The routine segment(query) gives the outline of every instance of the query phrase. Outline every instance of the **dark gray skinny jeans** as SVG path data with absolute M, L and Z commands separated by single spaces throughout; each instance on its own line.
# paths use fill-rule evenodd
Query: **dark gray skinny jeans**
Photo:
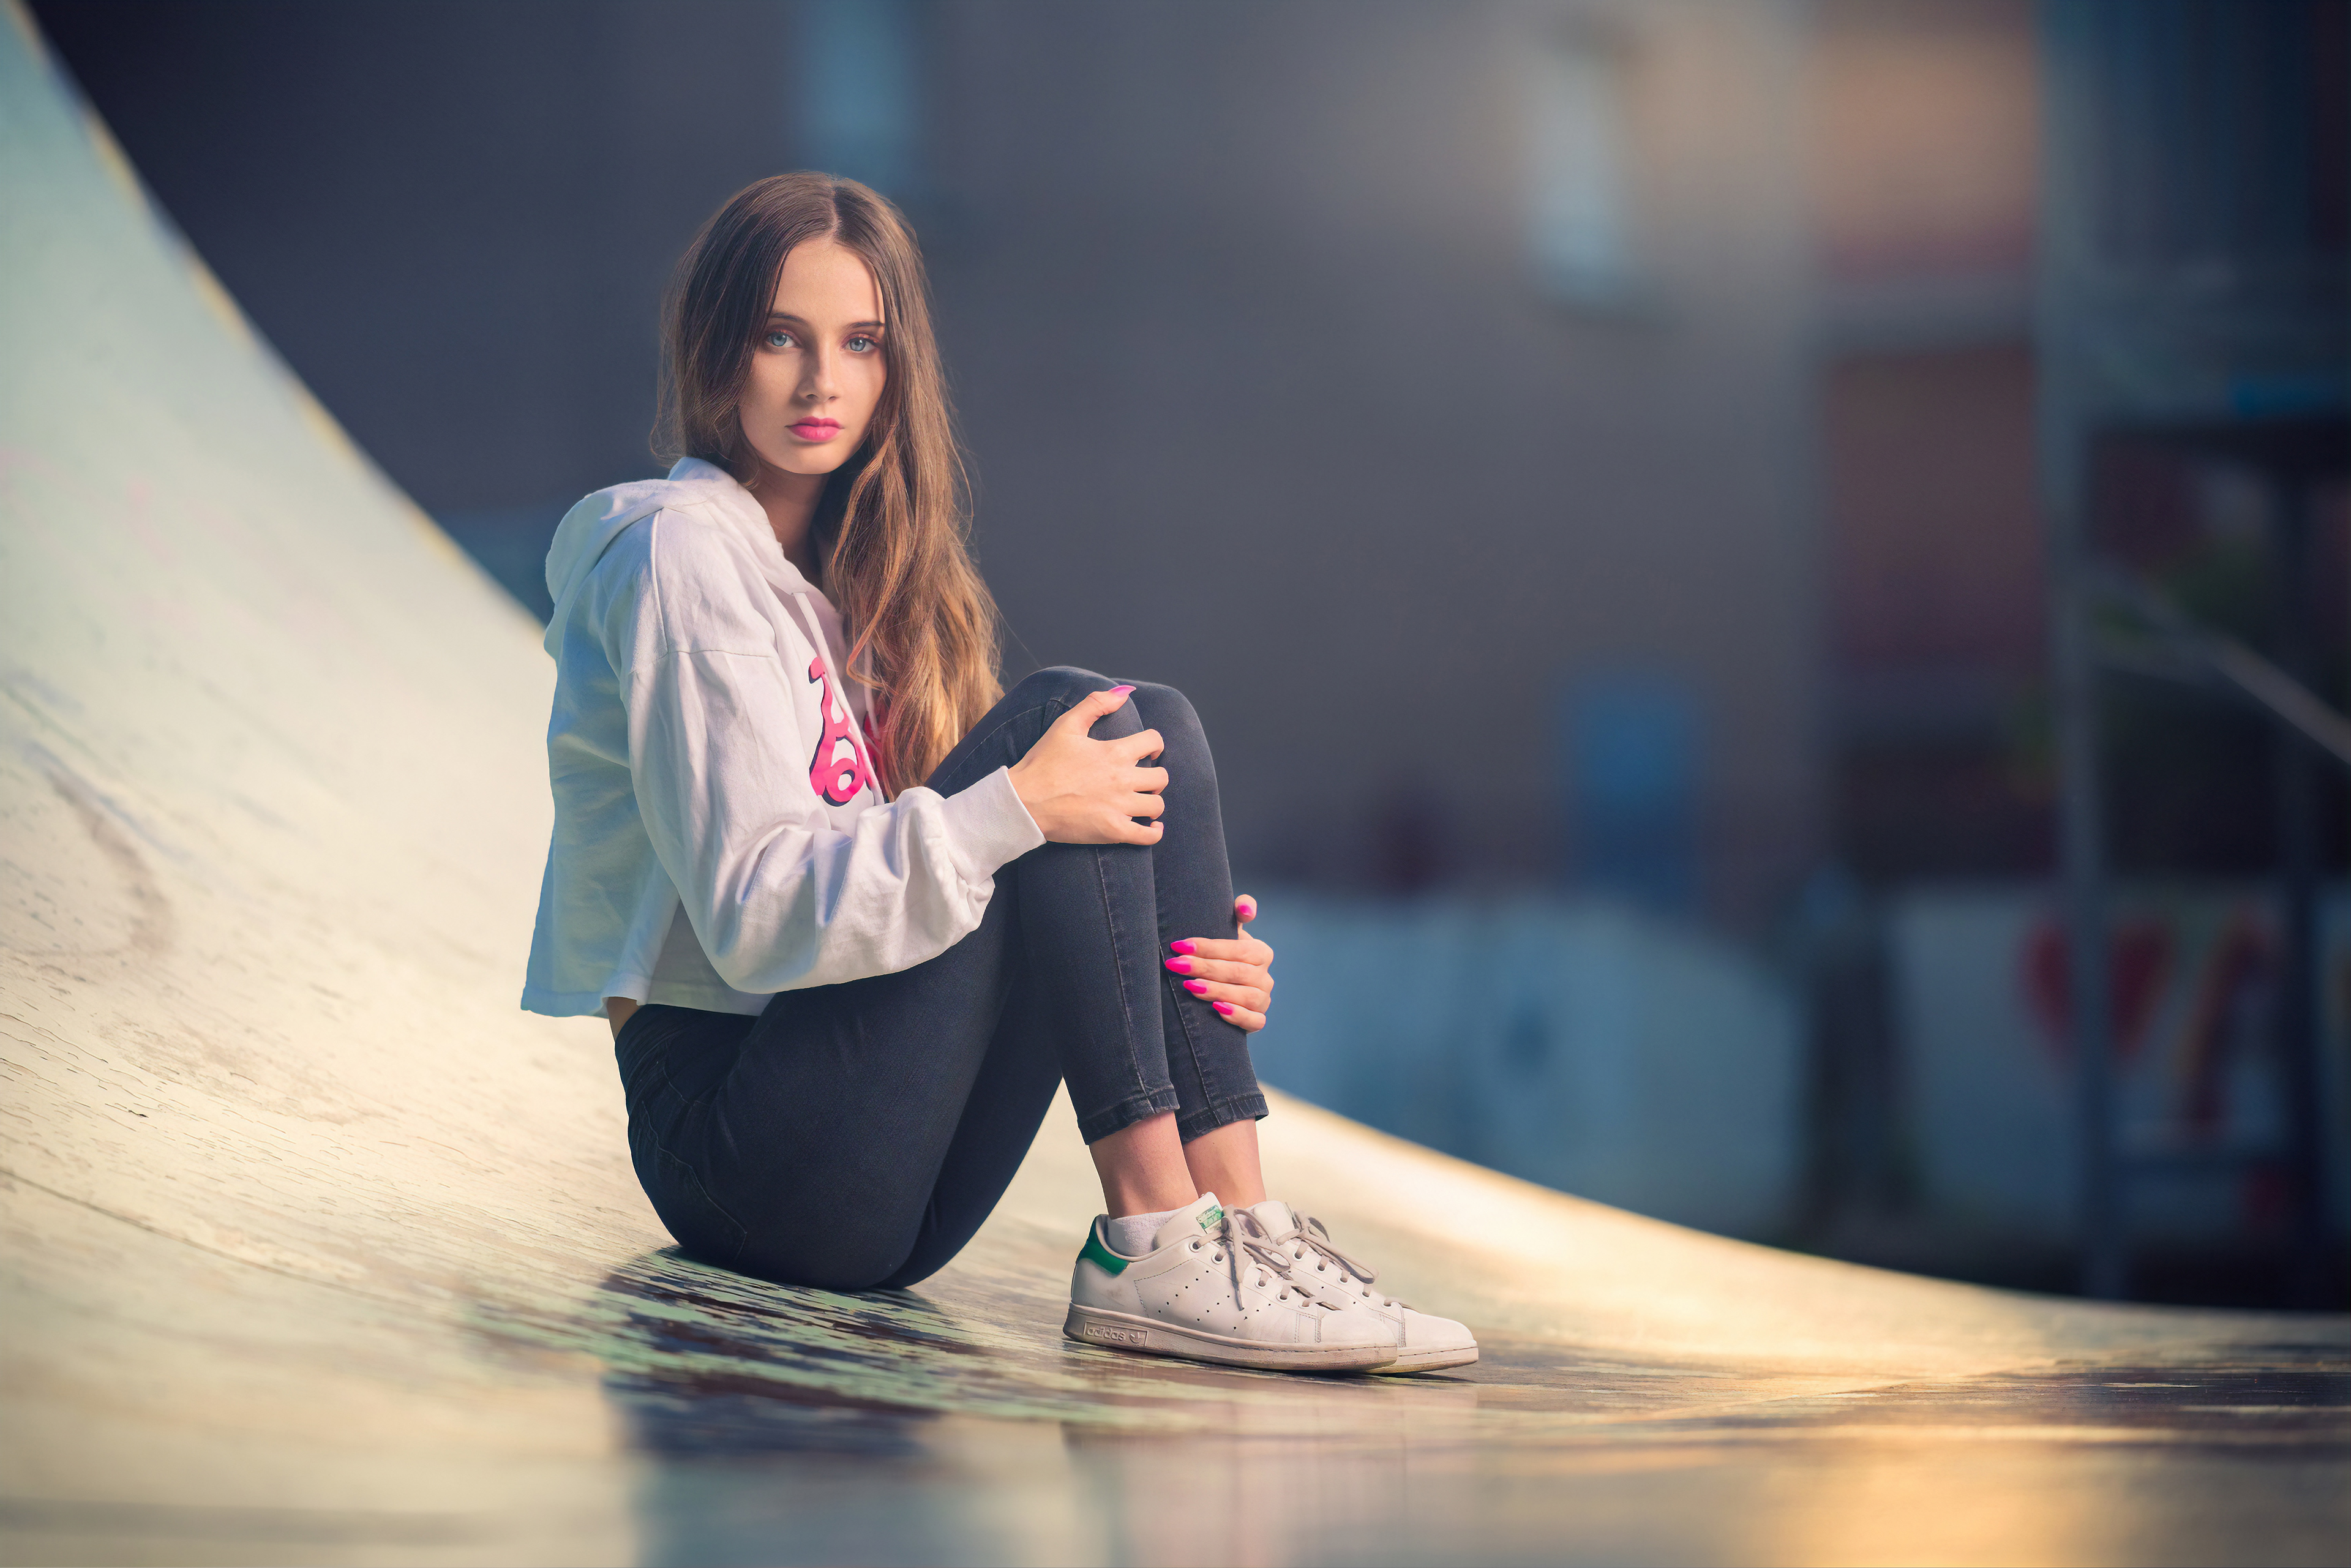
M 910 1286 L 950 1261 L 987 1217 L 1027 1153 L 1058 1083 L 1066 1079 L 1086 1142 L 1172 1110 L 1184 1140 L 1265 1110 L 1243 1031 L 1186 990 L 1163 962 L 1176 938 L 1234 936 L 1233 898 L 1211 754 L 1190 703 L 1166 686 L 1137 685 L 1128 704 L 1093 727 L 1097 739 L 1156 729 L 1165 740 L 1166 829 L 1155 846 L 1045 844 L 1000 869 L 982 925 L 941 956 L 900 973 L 779 993 L 758 1018 L 661 1005 L 640 1007 L 617 1036 L 633 1164 L 657 1214 L 687 1251 L 712 1262 L 782 1282 L 846 1290 Z M 952 751 L 927 782 L 949 795 L 1021 758 L 1052 721 L 1086 695 L 1114 684 L 1091 672 L 1059 666 L 1025 678 Z

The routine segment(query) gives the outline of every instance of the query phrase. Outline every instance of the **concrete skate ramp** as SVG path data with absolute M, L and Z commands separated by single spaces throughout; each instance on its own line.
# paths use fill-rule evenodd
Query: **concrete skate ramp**
M 679 1260 L 633 1185 L 603 1025 L 529 1018 L 514 1007 L 549 817 L 539 738 L 550 676 L 532 624 L 345 440 L 162 222 L 12 8 L 0 45 L 0 1552 L 10 1562 L 1461 1561 L 2335 1560 L 2346 1537 L 2343 1320 L 2084 1307 L 1876 1272 L 1703 1237 L 1498 1176 L 1281 1099 L 1268 1127 L 1273 1177 L 1413 1299 L 1478 1326 L 1489 1356 L 1465 1376 L 1322 1381 L 1206 1371 L 1073 1347 L 1058 1337 L 1070 1254 L 1095 1200 L 1066 1106 L 1058 1109 L 1004 1207 L 959 1262 L 917 1291 L 860 1298 L 767 1287 Z

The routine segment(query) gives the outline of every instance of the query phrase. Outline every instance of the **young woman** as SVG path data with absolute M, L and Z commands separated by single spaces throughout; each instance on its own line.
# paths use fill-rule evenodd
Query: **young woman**
M 1065 1080 L 1106 1199 L 1076 1262 L 1066 1333 L 1091 1343 L 1265 1367 L 1413 1371 L 1476 1359 L 1467 1331 L 1378 1295 L 1316 1225 L 1263 1192 L 1254 1124 L 1265 1112 L 1246 1045 L 1270 1007 L 1271 951 L 1242 928 L 1255 906 L 1232 896 L 1211 754 L 1189 704 L 1176 691 L 1055 667 L 999 692 L 993 604 L 967 552 L 959 466 L 914 238 L 890 204 L 857 183 L 801 172 L 751 185 L 711 219 L 682 263 L 667 310 L 663 440 L 677 459 L 668 477 L 590 495 L 562 520 L 548 560 L 558 681 L 548 741 L 556 819 L 523 1006 L 559 1017 L 601 1012 L 614 1026 L 635 1171 L 671 1234 L 698 1258 L 776 1281 L 845 1291 L 911 1286 L 952 1260 L 995 1206 Z

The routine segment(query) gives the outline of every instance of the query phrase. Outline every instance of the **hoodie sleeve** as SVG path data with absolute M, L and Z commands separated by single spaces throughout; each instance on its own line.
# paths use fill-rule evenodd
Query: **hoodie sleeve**
M 765 583 L 746 584 L 720 553 L 690 549 L 654 551 L 636 610 L 635 660 L 624 683 L 632 779 L 645 831 L 715 970 L 729 987 L 763 994 L 900 971 L 935 956 L 980 924 L 998 867 L 1043 841 L 1002 769 L 949 798 L 919 787 L 862 812 L 845 829 L 833 827 L 808 786 L 810 747 L 772 625 L 746 606 Z

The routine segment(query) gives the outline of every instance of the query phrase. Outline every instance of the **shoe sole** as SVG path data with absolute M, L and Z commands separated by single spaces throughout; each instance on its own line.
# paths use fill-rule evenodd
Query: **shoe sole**
M 1478 1347 L 1471 1346 L 1465 1349 L 1440 1349 L 1400 1354 L 1395 1362 L 1376 1369 L 1380 1375 L 1389 1375 L 1430 1371 L 1474 1364 L 1480 1358 Z
M 1397 1358 L 1393 1344 L 1279 1346 L 1183 1328 L 1153 1320 L 1072 1303 L 1064 1324 L 1067 1338 L 1094 1346 L 1259 1369 L 1324 1372 L 1367 1371 L 1386 1366 Z

